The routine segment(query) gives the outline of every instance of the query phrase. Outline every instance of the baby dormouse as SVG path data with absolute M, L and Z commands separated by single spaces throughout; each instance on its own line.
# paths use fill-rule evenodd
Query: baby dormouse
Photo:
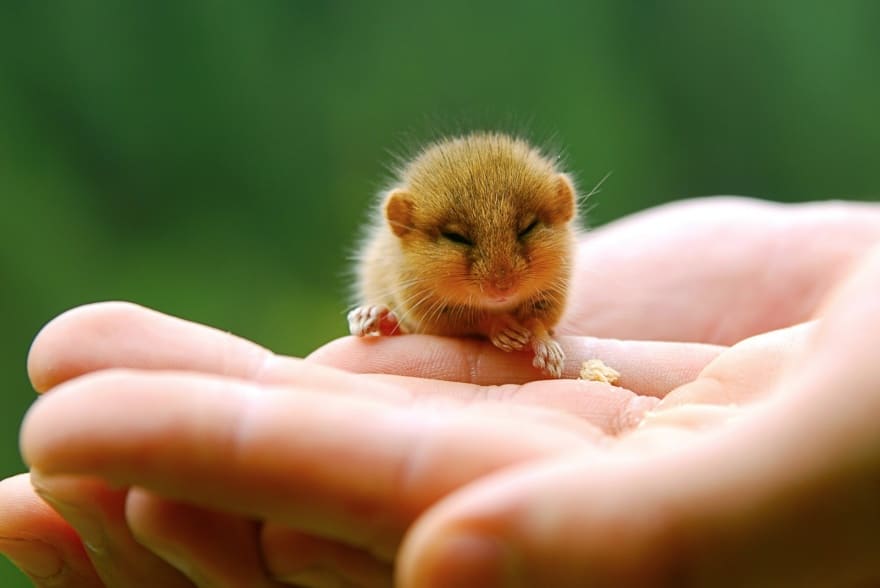
M 501 350 L 512 351 L 530 346 L 534 353 L 534 365 L 553 377 L 561 377 L 565 354 L 551 335 L 564 309 L 572 268 L 577 228 L 577 195 L 571 179 L 557 167 L 556 161 L 521 139 L 495 132 L 479 132 L 430 143 L 399 170 L 397 180 L 384 194 L 357 259 L 357 308 L 347 315 L 352 335 L 423 333 L 454 336 L 485 336 Z

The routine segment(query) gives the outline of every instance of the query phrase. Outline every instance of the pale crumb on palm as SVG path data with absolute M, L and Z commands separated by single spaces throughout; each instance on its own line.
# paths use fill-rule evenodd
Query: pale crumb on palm
M 578 379 L 583 380 L 594 381 L 614 385 L 616 385 L 620 377 L 620 373 L 614 369 L 608 366 L 601 359 L 591 359 L 582 362 L 581 368 Z

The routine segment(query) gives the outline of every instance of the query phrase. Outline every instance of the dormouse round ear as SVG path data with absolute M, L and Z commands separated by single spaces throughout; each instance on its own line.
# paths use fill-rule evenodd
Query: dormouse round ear
M 576 195 L 572 180 L 567 174 L 561 173 L 555 177 L 555 189 L 551 197 L 551 202 L 547 209 L 548 221 L 552 224 L 567 222 L 573 218 L 576 206 Z
M 404 190 L 398 189 L 393 189 L 387 196 L 384 209 L 386 218 L 393 232 L 400 238 L 412 230 L 413 214 L 414 205 L 410 194 Z

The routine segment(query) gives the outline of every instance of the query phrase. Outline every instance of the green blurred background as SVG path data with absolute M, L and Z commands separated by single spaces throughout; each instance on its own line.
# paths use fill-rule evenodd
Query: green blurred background
M 0 296 L 2 311 L 1 371 L 7 380 L 0 397 L 0 476 L 23 470 L 17 449 L 17 428 L 33 396 L 24 369 L 29 342 L 44 323 L 67 308 L 96 300 L 127 299 L 234 332 L 283 353 L 301 354 L 344 332 L 346 258 L 367 204 L 386 178 L 387 153 L 442 129 L 488 126 L 528 130 L 533 137 L 562 145 L 582 186 L 589 187 L 613 171 L 593 205 L 592 226 L 670 199 L 733 192 L 786 201 L 830 198 L 876 199 L 880 182 L 880 2 L 716 2 L 578 1 L 525 4 L 449 1 L 426 7 L 414 2 L 301 2 L 276 0 L 245 3 L 160 1 L 119 3 L 2 2 L 0 14 Z M 25 586 L 23 579 L 2 560 L 0 586 Z

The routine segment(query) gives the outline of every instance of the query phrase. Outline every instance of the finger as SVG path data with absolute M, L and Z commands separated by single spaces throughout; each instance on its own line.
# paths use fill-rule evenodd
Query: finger
M 385 588 L 393 585 L 392 566 L 389 561 L 376 558 L 363 550 L 303 533 L 298 530 L 267 522 L 263 527 L 261 537 L 262 552 L 267 566 L 272 576 L 280 580 L 296 584 L 323 586 L 349 585 L 364 588 Z
M 479 339 L 459 339 L 418 335 L 403 337 L 381 338 L 361 338 L 349 337 L 336 340 L 315 351 L 308 357 L 309 361 L 361 373 L 382 373 L 472 383 L 480 385 L 519 384 L 542 378 L 540 371 L 533 367 L 528 352 L 504 352 Z M 564 337 L 559 339 L 567 357 L 563 377 L 576 378 L 584 361 L 598 358 L 621 373 L 619 385 L 640 395 L 662 397 L 669 391 L 693 379 L 723 348 L 704 344 L 614 340 L 582 337 Z
M 179 369 L 226 375 L 268 384 L 290 384 L 320 388 L 326 392 L 367 394 L 408 403 L 419 397 L 444 396 L 463 401 L 492 401 L 550 407 L 583 417 L 614 434 L 638 421 L 642 413 L 654 404 L 650 399 L 635 399 L 625 390 L 593 387 L 589 393 L 580 385 L 543 383 L 521 388 L 512 386 L 481 388 L 466 384 L 437 386 L 435 382 L 393 377 L 378 378 L 377 383 L 365 388 L 362 377 L 298 359 L 273 355 L 259 346 L 216 330 L 127 303 L 101 303 L 69 311 L 45 327 L 33 345 L 29 360 L 32 379 L 37 387 L 44 390 L 81 374 L 117 367 L 131 367 L 156 370 Z M 626 343 L 604 342 L 610 361 L 628 362 L 621 386 L 631 385 L 644 388 L 648 393 L 658 393 L 692 376 L 716 349 L 707 346 L 678 347 L 672 343 L 649 346 L 640 354 L 626 352 Z M 445 365 L 475 365 L 473 379 L 482 381 L 491 377 L 503 382 L 505 371 L 514 376 L 517 369 L 535 375 L 535 371 L 523 356 L 517 362 L 488 345 L 446 338 L 412 336 L 416 345 L 405 345 L 406 354 L 392 353 L 402 358 L 400 368 L 408 366 L 406 358 L 415 356 L 409 366 L 440 364 L 441 376 Z M 414 353 L 419 341 L 426 341 L 429 349 Z M 484 353 L 493 360 L 480 359 Z M 357 347 L 356 339 L 346 339 Z M 659 367 L 666 360 L 666 370 Z M 431 344 L 436 351 L 432 358 Z M 368 362 L 370 355 L 361 355 Z
M 257 523 L 238 516 L 206 509 L 165 499 L 143 489 L 133 488 L 129 491 L 126 503 L 126 516 L 130 529 L 139 542 L 184 574 L 197 586 L 204 588 L 237 588 L 243 586 L 255 588 L 276 588 L 280 585 L 269 579 L 261 559 L 259 543 L 259 527 Z
M 28 357 L 28 372 L 36 390 L 43 392 L 65 381 L 90 372 L 117 367 L 170 370 L 178 369 L 256 379 L 272 360 L 273 355 L 265 349 L 251 342 L 210 327 L 180 319 L 130 303 L 122 302 L 102 302 L 75 308 L 55 318 L 42 329 L 33 342 Z
M 127 489 L 112 489 L 101 479 L 75 476 L 54 476 L 32 471 L 31 479 L 38 494 L 48 503 L 73 527 L 85 546 L 87 554 L 102 581 L 109 587 L 123 586 L 130 588 L 162 586 L 172 588 L 189 588 L 193 585 L 176 570 L 142 546 L 132 536 L 125 521 L 124 508 Z
M 179 319 L 129 303 L 98 303 L 74 309 L 53 320 L 40 332 L 32 346 L 28 362 L 30 377 L 36 389 L 43 391 L 82 374 L 117 367 L 165 370 L 177 369 L 224 375 L 271 384 L 312 384 L 330 389 L 350 389 L 357 386 L 348 374 L 312 364 L 319 363 L 358 372 L 392 373 L 482 384 L 515 384 L 542 378 L 525 353 L 503 353 L 485 342 L 413 335 L 372 340 L 345 338 L 329 344 L 311 356 L 310 362 L 274 355 L 260 346 L 209 327 Z M 568 359 L 567 376 L 576 377 L 582 360 L 600 358 L 622 373 L 621 386 L 647 396 L 659 396 L 694 377 L 721 349 L 703 345 L 568 338 L 563 340 Z M 435 387 L 409 389 L 420 394 L 431 394 Z
M 26 574 L 37 587 L 70 588 L 104 588 L 103 584 L 95 571 L 75 530 L 50 507 L 34 493 L 28 474 L 23 474 L 0 481 L 0 552 L 7 556 L 14 564 Z
M 121 367 L 149 370 L 179 370 L 222 375 L 270 384 L 294 383 L 319 386 L 328 391 L 350 389 L 356 385 L 350 374 L 316 365 L 307 365 L 300 359 L 275 355 L 259 345 L 213 328 L 174 317 L 127 302 L 102 302 L 75 308 L 57 317 L 42 329 L 32 345 L 28 358 L 28 371 L 32 383 L 38 392 L 44 392 L 62 383 L 91 372 Z M 396 394 L 391 388 L 373 387 L 372 394 Z
M 833 586 L 868 585 L 880 578 L 877 494 L 880 490 L 880 432 L 875 424 L 880 405 L 880 367 L 874 353 L 880 343 L 880 321 L 876 293 L 880 287 L 880 252 L 877 248 L 835 294 L 794 365 L 776 382 L 777 393 L 769 400 L 752 406 L 745 417 L 720 433 L 643 459 L 636 455 L 620 461 L 568 456 L 502 472 L 444 500 L 424 515 L 407 537 L 400 554 L 399 579 L 402 585 L 418 587 L 445 586 L 611 585 L 616 586 L 714 585 L 810 585 Z
M 230 376 L 268 384 L 289 384 L 319 388 L 326 392 L 367 394 L 409 404 L 414 398 L 443 396 L 466 402 L 494 401 L 553 408 L 585 418 L 612 435 L 637 423 L 643 413 L 656 403 L 650 399 L 634 397 L 626 387 L 630 386 L 646 396 L 660 395 L 694 376 L 718 352 L 718 348 L 700 345 L 572 339 L 569 354 L 584 356 L 601 355 L 623 372 L 620 388 L 589 386 L 567 382 L 541 382 L 522 387 L 500 386 L 485 388 L 467 384 L 457 386 L 410 378 L 384 377 L 369 386 L 353 374 L 293 358 L 275 356 L 259 346 L 211 328 L 178 319 L 128 303 L 102 303 L 71 310 L 45 327 L 32 347 L 29 364 L 34 385 L 43 390 L 84 373 L 116 367 L 132 367 L 155 370 L 182 369 Z M 525 357 L 505 354 L 485 343 L 446 338 L 410 336 L 404 346 L 394 343 L 405 338 L 389 338 L 384 345 L 390 350 L 383 354 L 368 353 L 373 346 L 349 337 L 326 347 L 333 361 L 371 362 L 373 358 L 392 358 L 400 364 L 394 369 L 465 380 L 511 382 L 537 373 Z
M 580 419 L 553 411 L 512 406 L 474 405 L 467 410 L 444 402 L 400 405 L 361 395 L 330 395 L 310 389 L 259 387 L 251 383 L 193 374 L 104 372 L 78 379 L 39 399 L 24 420 L 21 447 L 28 463 L 47 473 L 94 474 L 118 483 L 142 486 L 169 497 L 273 521 L 387 554 L 392 553 L 401 533 L 420 510 L 451 489 L 497 468 L 551 454 L 591 445 L 602 433 Z

